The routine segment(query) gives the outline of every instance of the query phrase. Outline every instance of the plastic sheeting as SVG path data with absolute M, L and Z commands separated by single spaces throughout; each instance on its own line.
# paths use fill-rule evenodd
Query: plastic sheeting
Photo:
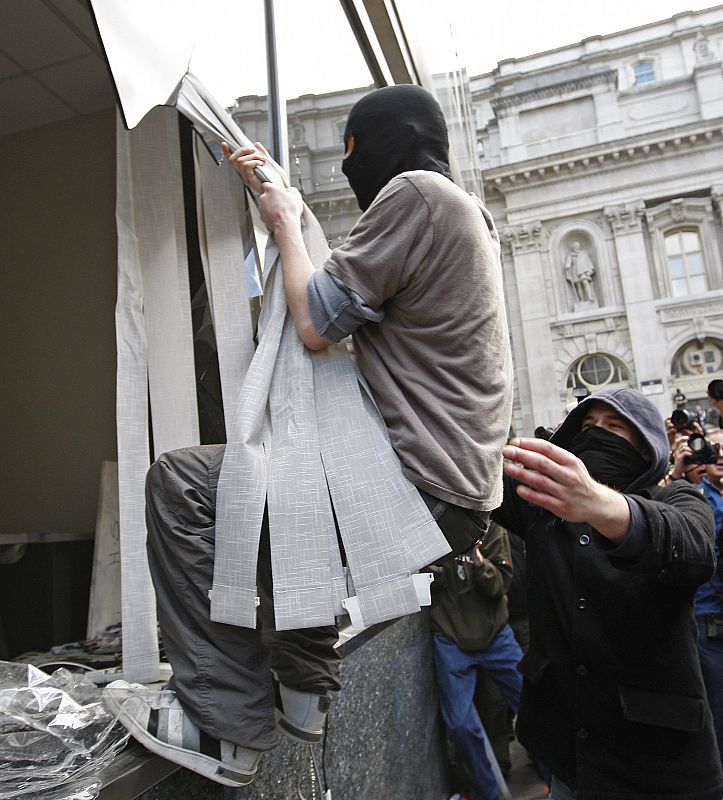
M 49 675 L 30 665 L 0 661 L 0 800 L 92 800 L 98 796 L 101 786 L 100 773 L 113 759 L 126 742 L 129 734 L 102 705 L 100 689 L 79 674 L 60 669 Z

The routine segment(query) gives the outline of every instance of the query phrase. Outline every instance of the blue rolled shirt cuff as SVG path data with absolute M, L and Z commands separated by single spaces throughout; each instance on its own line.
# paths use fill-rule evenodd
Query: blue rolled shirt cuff
M 358 327 L 368 322 L 380 322 L 384 317 L 384 310 L 377 310 L 368 305 L 358 293 L 345 286 L 340 279 L 324 269 L 314 271 L 307 285 L 307 297 L 312 321 L 317 332 L 320 336 L 335 342 L 339 342 L 354 332 Z

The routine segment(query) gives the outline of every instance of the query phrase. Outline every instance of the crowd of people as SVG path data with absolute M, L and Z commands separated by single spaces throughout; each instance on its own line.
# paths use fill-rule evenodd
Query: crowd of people
M 502 781 L 476 706 L 489 710 L 481 674 L 488 677 L 504 704 L 502 717 L 516 716 L 516 735 L 549 783 L 552 800 L 721 800 L 723 775 L 714 731 L 720 732 L 721 583 L 715 573 L 721 522 L 720 463 L 692 468 L 690 460 L 700 447 L 685 428 L 667 427 L 651 400 L 631 388 L 589 396 L 571 410 L 549 441 L 537 438 L 507 439 L 511 415 L 513 375 L 504 303 L 499 237 L 492 217 L 480 200 L 453 183 L 446 125 L 438 102 L 419 86 L 391 86 L 371 92 L 353 106 L 346 125 L 342 169 L 364 213 L 345 241 L 323 264 L 312 264 L 304 244 L 301 195 L 293 188 L 259 180 L 269 156 L 261 146 L 224 150 L 225 158 L 258 197 L 259 210 L 280 251 L 286 301 L 297 335 L 307 349 L 320 352 L 351 335 L 359 369 L 378 408 L 404 475 L 418 491 L 448 543 L 452 555 L 428 567 L 433 573 L 432 638 L 442 717 L 467 772 L 470 800 L 498 800 Z M 163 639 L 174 669 L 174 704 L 158 707 L 137 686 L 113 685 L 119 717 L 136 738 L 156 753 L 230 787 L 252 782 L 263 752 L 277 744 L 279 731 L 305 742 L 318 741 L 339 680 L 334 627 L 275 631 L 271 558 L 263 529 L 258 561 L 259 627 L 254 630 L 210 622 L 208 597 L 213 573 L 216 491 L 224 455 L 223 445 L 207 445 L 162 455 L 151 468 L 146 486 L 149 551 Z M 512 542 L 525 543 L 526 609 L 510 622 L 511 604 L 504 599 L 515 577 Z

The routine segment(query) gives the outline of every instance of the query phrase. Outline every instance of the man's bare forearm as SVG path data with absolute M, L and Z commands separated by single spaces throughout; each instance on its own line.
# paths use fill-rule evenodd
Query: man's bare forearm
M 592 504 L 586 521 L 596 530 L 615 544 L 621 544 L 627 535 L 631 521 L 630 509 L 628 503 L 623 495 L 608 487 L 599 484 L 599 494 L 597 502 Z
M 318 335 L 312 320 L 307 297 L 307 285 L 315 269 L 307 254 L 298 219 L 289 218 L 277 225 L 274 231 L 275 240 L 280 252 L 283 267 L 284 287 L 287 303 L 299 336 L 307 347 L 313 350 L 320 350 L 329 346 L 333 342 Z

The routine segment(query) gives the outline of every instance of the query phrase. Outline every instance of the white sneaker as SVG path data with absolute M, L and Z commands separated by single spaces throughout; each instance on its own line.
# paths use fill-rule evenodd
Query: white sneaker
M 139 684 L 131 684 L 119 679 L 109 684 L 103 692 L 103 704 L 130 732 L 135 739 L 150 751 L 170 761 L 223 785 L 235 787 L 247 785 L 253 781 L 262 753 L 210 737 L 198 728 L 188 716 L 173 692 L 151 690 Z

